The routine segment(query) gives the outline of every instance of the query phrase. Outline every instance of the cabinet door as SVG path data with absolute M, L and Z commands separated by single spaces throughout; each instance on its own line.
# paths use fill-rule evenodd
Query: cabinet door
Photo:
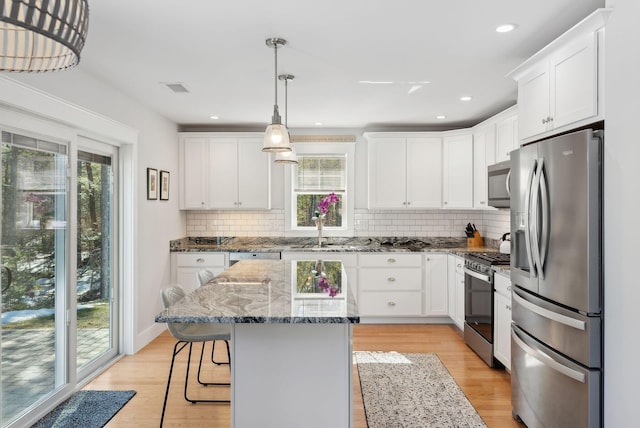
M 514 115 L 506 118 L 497 123 L 496 129 L 496 162 L 506 161 L 510 159 L 510 152 L 519 146 L 518 141 L 518 116 L 514 114 Z
M 455 301 L 455 290 L 456 278 L 455 274 L 456 272 L 455 268 L 456 262 L 457 257 L 451 254 L 447 256 L 447 275 L 448 297 L 448 314 L 451 319 L 455 321 L 456 302 Z
M 409 138 L 406 143 L 406 169 L 407 179 L 406 189 L 407 207 L 412 209 L 423 208 L 440 208 L 442 205 L 442 143 L 440 138 Z
M 406 145 L 404 139 L 377 139 L 369 142 L 368 150 L 369 154 L 369 209 L 394 209 L 406 207 Z
M 518 82 L 518 97 L 519 135 L 520 140 L 545 132 L 550 124 L 547 119 L 550 117 L 550 82 L 549 71 L 547 61 L 543 63 L 531 71 L 529 75 Z
M 488 196 L 487 167 L 495 162 L 495 125 L 491 124 L 480 129 L 473 135 L 474 159 L 474 208 L 488 209 Z
M 455 323 L 460 329 L 464 329 L 465 313 L 465 286 L 463 266 L 464 266 L 464 261 L 462 258 L 458 258 L 458 262 L 456 265 L 456 314 Z
M 552 80 L 551 81 L 551 108 L 552 126 L 555 128 L 598 115 L 597 107 L 598 103 L 597 96 L 598 91 L 597 72 L 597 34 L 591 33 L 583 36 L 559 52 L 556 56 L 552 57 L 550 63 Z
M 508 369 L 510 369 L 510 357 L 511 351 L 510 347 L 511 341 L 510 337 L 511 323 L 511 304 L 510 300 L 499 293 L 494 293 L 494 327 L 495 331 L 494 340 L 494 356 Z
M 443 181 L 443 204 L 444 208 L 471 208 L 473 204 L 473 139 L 471 134 L 465 134 L 465 135 L 445 137 L 443 141 L 444 150 Z
M 426 256 L 425 271 L 425 315 L 430 316 L 448 316 L 447 267 L 447 254 L 429 254 Z
M 208 138 L 184 137 L 181 142 L 180 152 L 181 156 L 181 174 L 182 178 L 180 186 L 180 209 L 204 209 L 208 208 L 207 182 L 208 174 Z
M 270 209 L 270 192 L 271 186 L 270 175 L 270 159 L 268 153 L 262 152 L 263 139 L 251 138 L 244 138 L 238 140 L 238 209 Z
M 209 148 L 210 162 L 209 184 L 210 188 L 209 193 L 210 207 L 216 209 L 238 209 L 238 163 L 237 138 L 215 138 L 211 140 Z

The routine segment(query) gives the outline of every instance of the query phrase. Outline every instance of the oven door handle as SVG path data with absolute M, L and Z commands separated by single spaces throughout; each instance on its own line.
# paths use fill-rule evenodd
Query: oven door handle
M 492 280 L 491 276 L 476 272 L 467 268 L 468 267 L 464 267 L 463 269 L 465 274 L 469 275 L 477 279 L 490 283 L 492 282 Z

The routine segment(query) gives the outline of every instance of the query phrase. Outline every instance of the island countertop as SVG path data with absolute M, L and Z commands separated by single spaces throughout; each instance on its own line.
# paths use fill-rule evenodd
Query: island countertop
M 359 323 L 358 310 L 343 267 L 339 261 L 325 261 L 334 264 L 334 276 L 331 282 L 339 282 L 341 292 L 333 298 L 320 290 L 304 290 L 297 285 L 301 276 L 312 281 L 309 263 L 317 263 L 317 260 L 250 260 L 237 263 L 217 276 L 206 285 L 191 292 L 183 299 L 156 316 L 155 322 L 194 323 L 258 323 L 277 324 L 300 323 Z M 304 272 L 297 271 L 304 268 Z

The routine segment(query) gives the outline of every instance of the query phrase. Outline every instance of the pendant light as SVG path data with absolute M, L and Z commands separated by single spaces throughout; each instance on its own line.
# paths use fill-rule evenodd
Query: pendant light
M 264 139 L 262 151 L 267 152 L 276 152 L 291 151 L 288 131 L 286 126 L 282 125 L 277 103 L 277 85 L 278 81 L 277 58 L 277 49 L 287 44 L 286 40 L 278 38 L 271 38 L 266 40 L 267 46 L 274 49 L 275 65 L 275 73 L 274 77 L 275 85 L 275 99 L 272 122 L 266 129 Z
M 75 66 L 79 61 L 81 52 L 87 36 L 89 11 L 87 0 L 39 0 L 23 1 L 0 0 L 0 71 L 19 72 L 40 72 L 61 70 Z
M 294 147 L 291 147 L 291 151 L 281 151 L 276 153 L 274 162 L 281 164 L 298 164 L 297 158 Z M 277 76 L 279 80 L 284 80 L 285 84 L 285 126 L 288 134 L 288 81 L 293 80 L 295 76 L 287 74 Z

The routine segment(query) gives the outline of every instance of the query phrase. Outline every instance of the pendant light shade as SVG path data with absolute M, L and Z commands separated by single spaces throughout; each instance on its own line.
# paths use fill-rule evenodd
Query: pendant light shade
M 291 151 L 288 129 L 282 124 L 281 119 L 278 109 L 277 98 L 277 83 L 278 79 L 277 74 L 277 52 L 278 48 L 286 45 L 286 40 L 278 38 L 266 39 L 266 45 L 274 49 L 275 65 L 275 74 L 274 78 L 275 86 L 275 100 L 273 114 L 271 124 L 266 128 L 262 151 L 267 152 L 282 152 Z
M 21 72 L 39 72 L 60 70 L 75 66 L 79 62 L 80 54 L 87 36 L 89 11 L 87 0 L 0 0 L 0 71 Z
M 276 153 L 274 163 L 285 164 L 298 164 L 297 156 L 296 155 L 295 150 L 292 146 L 290 151 L 281 151 Z M 278 75 L 278 80 L 284 80 L 285 84 L 285 126 L 287 129 L 287 135 L 289 135 L 288 132 L 288 82 L 294 79 L 295 76 L 288 74 Z

